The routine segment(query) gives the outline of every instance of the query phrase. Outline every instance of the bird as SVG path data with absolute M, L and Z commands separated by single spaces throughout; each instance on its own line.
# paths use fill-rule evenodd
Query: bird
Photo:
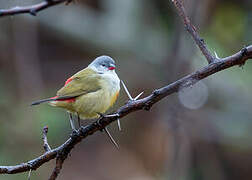
M 90 63 L 87 67 L 80 71 L 75 74 L 66 80 L 63 87 L 57 91 L 56 96 L 49 98 L 36 101 L 31 104 L 32 106 L 47 102 L 49 105 L 65 109 L 69 114 L 70 123 L 73 130 L 76 130 L 74 124 L 73 119 L 73 115 L 77 115 L 79 124 L 80 127 L 80 120 L 90 119 L 94 119 L 98 118 L 104 114 L 109 108 L 113 106 L 117 99 L 119 95 L 120 89 L 120 80 L 118 76 L 115 71 L 116 67 L 115 62 L 111 57 L 104 55 L 98 57 Z M 106 133 L 110 136 L 109 132 L 105 129 Z M 114 141 L 113 139 L 110 140 Z

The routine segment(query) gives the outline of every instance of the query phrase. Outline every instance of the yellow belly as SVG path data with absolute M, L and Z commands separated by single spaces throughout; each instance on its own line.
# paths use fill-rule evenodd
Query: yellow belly
M 82 119 L 90 119 L 97 118 L 99 117 L 98 113 L 105 113 L 115 102 L 118 97 L 119 93 L 119 91 L 115 92 L 116 93 L 111 94 L 111 92 L 107 91 L 101 89 L 95 92 L 90 93 L 80 96 L 73 102 L 59 101 L 52 103 L 51 104 L 51 105 L 63 108 L 71 112 L 72 113 L 77 113 L 80 117 Z

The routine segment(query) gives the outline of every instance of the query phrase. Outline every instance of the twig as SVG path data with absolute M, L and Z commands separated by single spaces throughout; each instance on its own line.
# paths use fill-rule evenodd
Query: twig
M 156 90 L 150 95 L 144 98 L 134 101 L 130 101 L 125 105 L 119 108 L 116 113 L 118 113 L 119 117 L 121 118 L 132 112 L 144 109 L 148 110 L 156 103 L 165 97 L 169 95 L 179 91 L 181 88 L 189 86 L 209 76 L 218 72 L 236 65 L 243 65 L 248 59 L 252 58 L 252 45 L 251 45 L 234 54 L 225 58 L 223 58 L 218 61 L 208 65 L 206 67 L 202 68 L 197 71 L 186 76 L 166 86 Z M 29 171 L 30 169 L 35 170 L 45 163 L 55 158 L 57 154 L 66 157 L 74 147 L 75 145 L 79 143 L 88 136 L 104 128 L 109 124 L 117 120 L 117 116 L 113 116 L 107 117 L 106 116 L 99 120 L 99 124 L 96 122 L 93 123 L 84 127 L 79 128 L 77 132 L 71 135 L 71 136 L 65 143 L 58 147 L 49 151 L 38 157 L 28 162 L 24 163 L 14 166 L 0 166 L 0 174 L 12 174 Z
M 68 4 L 73 1 L 71 0 L 44 0 L 43 2 L 33 5 L 27 6 L 23 6 L 21 7 L 17 6 L 13 8 L 7 9 L 1 9 L 0 12 L 0 17 L 13 15 L 20 14 L 28 13 L 33 16 L 36 16 L 38 12 L 42 11 L 43 10 L 52 6 L 54 6 L 58 4 L 66 2 L 66 4 Z
M 194 40 L 197 45 L 207 60 L 209 64 L 214 62 L 215 60 L 215 58 L 207 48 L 206 43 L 205 45 L 204 39 L 200 37 L 196 30 L 196 28 L 192 25 L 188 16 L 186 15 L 185 10 L 185 9 L 181 0 L 172 0 L 173 3 L 177 9 L 179 14 L 183 20 L 185 28 L 190 33 Z
M 43 131 L 42 135 L 43 134 L 42 140 L 43 138 L 43 147 L 45 151 L 46 152 L 51 151 L 51 149 L 48 143 L 47 138 L 48 128 L 46 125 L 43 129 L 42 133 Z
M 56 164 L 52 173 L 50 177 L 49 176 L 49 180 L 55 180 L 58 176 L 62 168 L 62 167 L 64 160 L 60 158 L 57 157 L 56 160 Z

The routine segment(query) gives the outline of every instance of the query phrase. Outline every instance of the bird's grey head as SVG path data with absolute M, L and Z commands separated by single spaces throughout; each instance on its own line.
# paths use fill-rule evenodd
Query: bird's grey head
M 89 66 L 90 67 L 95 70 L 99 72 L 99 73 L 103 73 L 112 71 L 114 72 L 116 65 L 115 67 L 115 62 L 111 57 L 103 55 L 104 56 L 100 56 L 95 59 Z

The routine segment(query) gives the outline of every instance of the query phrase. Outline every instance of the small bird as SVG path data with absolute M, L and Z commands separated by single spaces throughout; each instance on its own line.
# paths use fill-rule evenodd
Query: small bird
M 115 71 L 115 61 L 111 57 L 103 55 L 98 57 L 84 69 L 78 72 L 68 79 L 66 81 L 64 86 L 59 90 L 57 92 L 56 96 L 54 97 L 33 102 L 31 105 L 37 105 L 42 103 L 47 102 L 52 106 L 63 108 L 69 113 L 71 127 L 74 131 L 75 128 L 72 117 L 73 114 L 77 115 L 79 124 L 80 126 L 80 119 L 91 119 L 98 118 L 110 108 L 115 102 L 118 97 L 120 89 L 120 80 L 117 75 Z M 105 129 L 108 135 L 107 129 Z

